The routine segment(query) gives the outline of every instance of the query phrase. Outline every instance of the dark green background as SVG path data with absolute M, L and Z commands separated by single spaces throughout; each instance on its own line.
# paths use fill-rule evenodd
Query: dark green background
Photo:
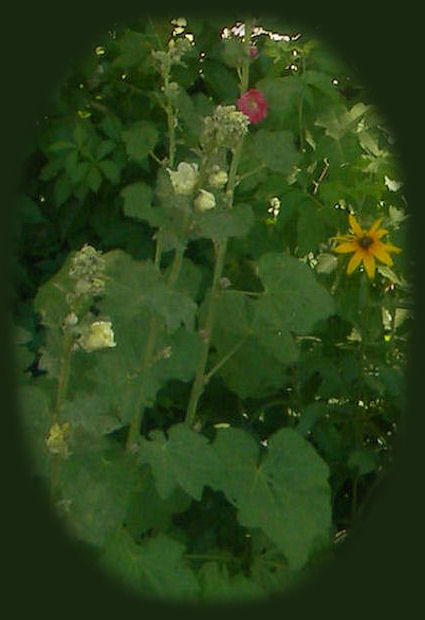
M 341 551 L 341 559 L 319 575 L 317 583 L 285 600 L 260 607 L 250 604 L 248 614 L 293 617 L 385 617 L 399 611 L 410 618 L 420 600 L 422 588 L 424 537 L 423 533 L 424 409 L 419 389 L 424 381 L 422 345 L 422 277 L 418 274 L 416 282 L 416 326 L 409 373 L 410 396 L 400 462 L 371 509 L 367 520 Z M 202 607 L 186 614 L 184 609 L 162 607 L 157 609 L 137 599 L 130 599 L 94 571 L 89 562 L 63 537 L 59 526 L 51 517 L 35 491 L 27 484 L 24 454 L 21 450 L 15 411 L 9 326 L 6 313 L 1 322 L 2 377 L 3 381 L 2 468 L 2 563 L 6 578 L 3 582 L 6 598 L 0 607 L 12 607 L 13 616 L 78 617 L 118 615 L 122 617 L 148 617 L 163 610 L 168 618 L 177 611 L 185 617 L 215 615 L 216 610 Z M 334 46 L 335 52 L 355 61 L 364 82 L 372 91 L 376 103 L 387 116 L 396 136 L 405 171 L 406 194 L 412 214 L 409 249 L 417 264 L 416 273 L 421 275 L 423 236 L 423 125 L 421 15 L 412 1 L 393 8 L 383 1 L 373 5 L 363 1 L 352 4 L 337 2 L 298 2 L 286 11 L 285 3 L 267 6 L 270 12 L 289 22 L 303 22 Z M 158 13 L 156 4 L 122 0 L 114 6 L 101 2 L 75 0 L 70 4 L 48 1 L 31 4 L 14 4 L 2 19 L 2 168 L 2 270 L 5 299 L 2 310 L 7 312 L 7 301 L 10 284 L 7 268 L 15 196 L 19 181 L 19 171 L 34 138 L 34 120 L 42 113 L 52 86 L 61 76 L 69 62 L 90 49 L 98 34 L 115 21 L 122 21 L 145 10 Z M 266 3 L 238 3 L 233 14 L 242 16 L 249 6 L 254 14 L 265 12 Z M 174 3 L 173 17 L 189 14 L 190 4 Z

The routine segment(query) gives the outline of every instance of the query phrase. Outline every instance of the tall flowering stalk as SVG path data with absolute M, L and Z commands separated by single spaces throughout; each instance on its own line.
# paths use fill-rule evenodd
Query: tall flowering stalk
M 217 303 L 221 290 L 220 282 L 222 277 L 227 249 L 227 238 L 220 243 L 216 244 L 216 257 L 211 291 L 205 320 L 200 329 L 202 340 L 201 351 L 186 413 L 185 422 L 190 426 L 194 425 L 199 400 L 204 390 L 207 379 L 206 369 L 213 327 L 214 326 Z M 226 144 L 232 148 L 233 155 L 230 167 L 226 189 L 226 205 L 228 209 L 232 207 L 238 167 L 242 151 L 244 136 L 247 130 L 247 125 L 239 111 L 239 117 L 237 111 L 229 109 L 227 114 L 228 122 L 228 129 L 227 134 L 223 129 L 227 123 L 221 125 L 224 144 L 230 139 L 230 143 Z M 246 54 L 241 69 L 240 93 L 242 97 L 247 92 L 249 83 L 249 60 L 250 38 L 252 27 L 252 23 L 245 23 L 245 40 Z M 237 133 L 237 141 L 232 138 Z

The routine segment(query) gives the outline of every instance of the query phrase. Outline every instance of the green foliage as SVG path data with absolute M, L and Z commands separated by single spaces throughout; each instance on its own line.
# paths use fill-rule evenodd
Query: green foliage
M 378 218 L 389 236 L 382 238 L 404 250 L 408 217 L 401 170 L 390 132 L 355 73 L 306 31 L 264 17 L 256 23 L 276 30 L 280 39 L 259 31 L 246 40 L 230 29 L 241 16 L 232 18 L 140 19 L 118 27 L 93 44 L 91 55 L 64 80 L 40 123 L 38 139 L 23 171 L 22 190 L 16 204 L 14 313 L 16 344 L 15 359 L 21 423 L 33 476 L 75 537 L 93 548 L 101 566 L 142 596 L 183 601 L 232 602 L 268 598 L 301 583 L 324 557 L 332 557 L 334 536 L 361 520 L 363 502 L 373 494 L 397 456 L 395 449 L 406 401 L 404 377 L 413 312 L 409 253 L 392 254 L 393 265 L 376 262 L 376 277 L 369 281 L 362 265 L 347 275 L 347 255 L 334 252 L 337 237 L 349 233 L 348 213 L 353 213 L 365 232 Z M 206 132 L 217 106 L 233 106 L 246 89 L 260 90 L 267 103 L 267 114 L 240 139 L 241 124 L 232 115 L 208 136 Z M 101 253 L 85 263 L 85 277 L 72 277 L 69 267 L 87 244 Z M 218 130 L 228 131 L 223 142 L 215 141 Z

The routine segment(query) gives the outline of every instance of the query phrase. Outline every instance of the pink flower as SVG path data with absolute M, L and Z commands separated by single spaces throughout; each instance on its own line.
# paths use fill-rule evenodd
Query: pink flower
M 254 46 L 252 46 L 249 50 L 249 56 L 252 60 L 253 59 L 257 58 L 259 53 L 257 48 Z
M 265 118 L 267 111 L 267 104 L 261 92 L 255 89 L 250 89 L 237 100 L 237 108 L 247 116 L 251 123 L 256 124 Z

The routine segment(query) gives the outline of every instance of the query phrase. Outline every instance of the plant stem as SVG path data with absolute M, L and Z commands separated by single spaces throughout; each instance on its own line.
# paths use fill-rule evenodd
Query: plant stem
M 193 424 L 195 417 L 199 400 L 204 389 L 205 381 L 205 371 L 211 339 L 211 335 L 215 319 L 215 314 L 217 303 L 220 293 L 220 288 L 219 281 L 222 275 L 227 247 L 227 238 L 218 245 L 212 286 L 205 323 L 200 331 L 203 335 L 196 373 L 192 388 L 186 415 L 185 422 L 190 426 Z
M 65 399 L 70 371 L 72 348 L 74 340 L 72 334 L 64 333 L 62 343 L 62 353 L 60 374 L 58 380 L 58 387 L 55 407 L 52 413 L 51 420 L 51 424 L 59 423 L 62 406 Z M 50 497 L 52 504 L 56 497 L 57 490 L 59 479 L 61 455 L 55 454 L 51 457 L 50 478 Z
M 187 425 L 192 426 L 195 420 L 199 400 L 203 392 L 207 377 L 205 373 L 218 300 L 221 293 L 220 281 L 223 271 L 228 242 L 227 238 L 216 245 L 216 258 L 211 289 L 205 322 L 200 330 L 202 337 L 201 349 L 187 409 L 185 420 Z M 226 208 L 232 208 L 238 168 L 243 146 L 243 137 L 234 150 L 229 172 L 229 176 L 226 191 Z M 249 56 L 250 36 L 252 29 L 252 21 L 246 20 L 250 22 L 245 24 L 245 39 L 244 44 L 246 52 L 245 59 L 242 64 L 240 75 L 240 91 L 242 95 L 247 91 L 249 83 Z

